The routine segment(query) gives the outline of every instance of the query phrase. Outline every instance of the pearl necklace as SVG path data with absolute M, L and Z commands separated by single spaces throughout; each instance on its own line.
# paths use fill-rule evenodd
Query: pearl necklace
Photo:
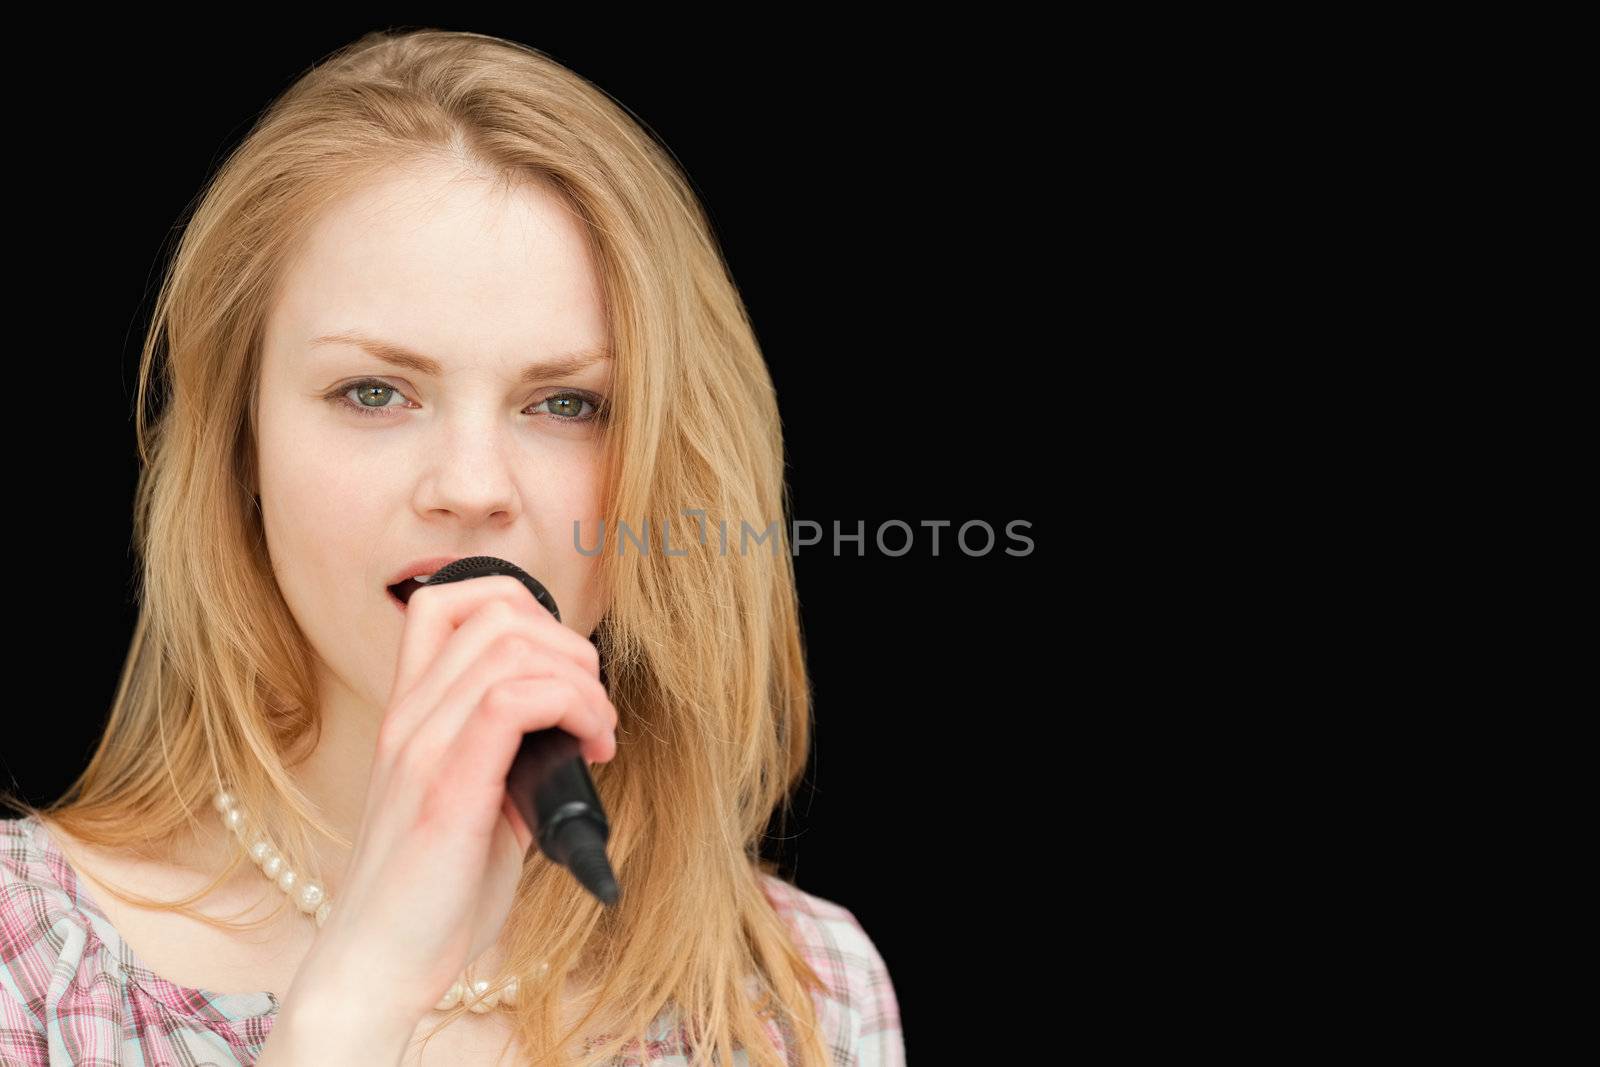
M 288 895 L 301 912 L 313 916 L 318 929 L 323 926 L 331 910 L 331 901 L 323 887 L 314 882 L 301 880 L 296 872 L 288 868 L 268 838 L 258 830 L 252 833 L 245 817 L 231 793 L 223 789 L 214 796 L 213 805 L 221 814 L 225 824 L 247 847 L 247 853 L 265 877 L 275 882 L 279 889 Z M 465 1001 L 472 1012 L 482 1014 L 499 1007 L 514 1008 L 517 1002 L 519 983 L 517 976 L 511 976 L 502 983 L 494 984 L 485 979 L 473 979 L 470 964 L 434 1007 L 434 1011 L 446 1011 Z M 548 972 L 548 962 L 541 962 L 538 977 Z

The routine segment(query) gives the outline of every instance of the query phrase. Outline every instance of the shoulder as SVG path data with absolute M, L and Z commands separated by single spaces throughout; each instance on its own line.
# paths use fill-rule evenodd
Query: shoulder
M 836 1011 L 846 1031 L 837 1035 L 859 1056 L 849 1062 L 865 1067 L 900 1067 L 905 1059 L 897 998 L 885 958 L 854 914 L 843 905 L 805 891 L 775 875 L 763 872 L 760 876 L 765 895 L 791 931 L 796 946 L 829 990 L 823 1020 L 826 1028 L 829 1010 Z
M 810 893 L 774 875 L 761 875 L 764 891 L 776 911 L 792 931 L 797 946 L 838 997 L 851 999 L 869 985 L 887 978 L 887 965 L 878 949 L 854 914 L 843 905 Z
M 34 816 L 0 819 L 0 920 L 0 961 L 8 960 L 22 949 L 17 939 L 26 934 L 42 935 L 63 920 L 78 921 L 92 937 L 105 933 L 106 916 L 84 892 L 76 872 L 56 842 L 54 831 Z M 75 946 L 63 943 L 54 946 L 59 953 Z
M 36 1009 L 42 1005 L 64 959 L 71 960 L 73 972 L 79 963 L 102 947 L 97 926 L 106 920 L 91 903 L 81 897 L 76 876 L 36 816 L 0 819 L 0 984 L 5 992 Z
M 0 1063 L 41 1064 L 48 1063 L 47 1021 L 63 980 L 78 980 L 81 965 L 91 965 L 100 943 L 87 916 L 78 909 L 72 871 L 60 865 L 35 816 L 0 819 Z
M 22 981 L 48 980 L 51 961 L 86 946 L 86 939 L 68 937 L 60 928 L 64 921 L 79 920 L 88 933 L 87 916 L 81 911 L 75 876 L 50 843 L 41 823 L 34 816 L 0 819 L 0 963 Z M 24 993 L 34 994 L 43 992 L 29 987 Z
M 265 1042 L 275 1010 L 246 1015 L 258 999 L 248 994 L 221 995 L 174 985 L 143 966 L 79 878 L 52 827 L 33 815 L 0 819 L 0 1064 L 41 1067 L 53 1062 L 134 1063 L 249 1063 Z M 237 1061 L 217 1058 L 224 1046 L 239 1057 Z

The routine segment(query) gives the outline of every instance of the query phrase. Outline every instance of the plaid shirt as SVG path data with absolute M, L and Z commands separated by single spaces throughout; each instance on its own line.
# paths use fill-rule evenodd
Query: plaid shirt
M 134 1067 L 184 1067 L 249 1065 L 258 1059 L 281 1005 L 271 992 L 223 994 L 178 985 L 162 978 L 142 963 L 79 884 L 78 877 L 43 825 L 34 817 L 0 819 L 0 1063 L 8 1067 Z M 766 895 L 794 934 L 795 942 L 830 991 L 814 996 L 833 1067 L 904 1067 L 905 1054 L 896 998 L 884 960 L 851 911 L 762 873 Z M 611 1062 L 618 1067 L 683 1067 L 691 1054 L 686 1031 L 664 1013 L 647 1034 L 648 1044 L 642 1056 L 635 1041 Z M 769 1033 L 786 1049 L 782 1027 L 769 1021 Z M 735 1051 L 735 1067 L 747 1067 L 746 1052 Z

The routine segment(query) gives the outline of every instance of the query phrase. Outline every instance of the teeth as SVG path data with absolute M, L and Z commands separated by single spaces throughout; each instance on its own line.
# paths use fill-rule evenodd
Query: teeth
M 431 574 L 415 575 L 412 579 L 420 583 L 426 583 L 433 575 Z

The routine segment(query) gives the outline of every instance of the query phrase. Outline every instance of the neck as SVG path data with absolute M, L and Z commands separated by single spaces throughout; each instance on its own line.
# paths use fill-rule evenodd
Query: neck
M 336 900 L 342 887 L 351 849 L 362 822 L 382 712 L 357 696 L 324 669 L 318 683 L 322 725 L 315 750 L 287 770 L 320 818 L 352 844 L 347 847 L 313 832 L 311 836 L 315 868 L 311 876 Z M 224 828 L 220 815 L 208 804 L 203 814 L 206 832 L 197 836 L 186 834 L 172 845 L 171 859 L 177 866 L 211 877 L 228 864 L 236 853 L 249 845 Z M 262 883 L 261 873 L 247 860 L 231 884 L 232 888 L 254 890 Z
M 324 670 L 321 682 L 321 731 L 316 750 L 289 771 L 322 819 L 353 845 L 362 823 L 383 710 L 368 703 Z M 350 857 L 350 848 L 314 835 L 318 872 L 327 891 L 336 898 Z

